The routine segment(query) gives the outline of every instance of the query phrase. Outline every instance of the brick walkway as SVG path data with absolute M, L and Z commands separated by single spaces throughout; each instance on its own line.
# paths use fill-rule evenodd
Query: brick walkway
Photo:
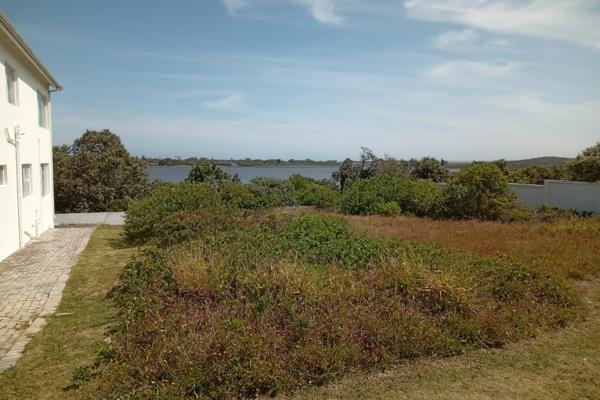
M 32 241 L 27 246 L 0 262 L 0 373 L 14 365 L 22 353 L 31 336 L 42 329 L 45 324 L 45 317 L 54 313 L 59 303 L 71 269 L 80 254 L 86 246 L 94 228 L 90 227 L 70 227 L 50 230 Z

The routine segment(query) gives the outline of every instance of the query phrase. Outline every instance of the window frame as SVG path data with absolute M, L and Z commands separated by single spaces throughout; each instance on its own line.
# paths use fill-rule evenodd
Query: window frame
M 39 91 L 37 91 L 37 97 L 38 119 L 38 126 L 42 128 L 48 129 L 49 123 L 48 101 L 48 97 Z
M 7 165 L 2 164 L 4 165 L 0 165 L 0 187 L 2 187 L 8 185 L 8 182 Z
M 7 61 L 4 64 L 5 71 L 6 87 L 6 99 L 8 103 L 18 107 L 19 102 L 18 89 L 18 77 L 17 70 L 11 66 Z M 9 72 L 11 72 L 12 80 L 9 79 Z M 12 93 L 12 99 L 10 98 Z
M 41 181 L 40 179 L 41 189 L 41 196 L 44 197 L 48 196 L 50 193 L 50 168 L 49 163 L 40 163 L 40 175 Z
M 21 172 L 22 194 L 22 198 L 27 198 L 33 195 L 33 183 L 32 168 L 32 164 L 21 164 Z M 25 173 L 27 170 L 27 174 Z

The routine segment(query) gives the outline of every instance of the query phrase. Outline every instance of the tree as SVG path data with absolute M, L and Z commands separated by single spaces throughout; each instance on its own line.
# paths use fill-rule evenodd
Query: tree
M 97 212 L 123 210 L 130 199 L 138 198 L 148 190 L 149 186 L 148 178 L 143 161 L 130 155 L 117 135 L 108 130 L 96 131 L 88 130 L 70 146 L 53 147 L 55 198 L 55 209 L 59 212 Z
M 572 180 L 578 181 L 595 182 L 600 181 L 600 143 L 595 144 L 597 145 L 588 148 L 581 153 L 573 160 L 567 163 L 566 167 Z
M 213 184 L 220 184 L 230 182 L 234 182 L 239 183 L 239 178 L 237 174 L 231 175 L 222 169 L 215 163 L 197 163 L 190 171 L 186 180 L 186 181 L 199 183 L 201 182 L 205 182 Z
M 428 179 L 437 182 L 445 182 L 449 176 L 449 171 L 447 167 L 447 162 L 443 160 L 438 160 L 432 157 L 425 157 L 419 160 L 413 159 L 409 161 L 409 173 L 413 178 L 420 179 Z
M 445 188 L 445 207 L 449 215 L 453 217 L 464 218 L 496 219 L 500 217 L 504 211 L 515 203 L 516 195 L 509 187 L 507 177 L 495 163 L 481 163 L 471 165 L 451 179 Z
M 365 147 L 361 147 L 360 162 L 360 178 L 364 179 L 369 178 L 375 175 L 377 170 L 380 159 L 370 149 Z
M 355 164 L 351 159 L 348 158 L 343 161 L 338 170 L 333 172 L 332 177 L 335 181 L 339 183 L 341 193 L 343 194 L 349 183 L 359 178 L 360 177 L 361 167 Z
M 568 179 L 568 173 L 564 167 L 560 166 L 541 166 L 535 165 L 533 166 L 511 170 L 510 170 L 507 176 L 508 176 L 509 182 L 514 183 L 537 184 L 543 184 L 545 180 L 561 180 Z

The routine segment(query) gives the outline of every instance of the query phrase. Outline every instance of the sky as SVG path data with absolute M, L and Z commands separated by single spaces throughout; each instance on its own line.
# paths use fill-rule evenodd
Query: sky
M 340 159 L 357 156 L 364 145 L 378 154 L 404 158 L 431 156 L 452 160 L 517 159 L 550 155 L 571 157 L 600 140 L 600 0 L 176 0 L 164 1 L 2 0 L 0 6 L 66 90 L 52 95 L 54 144 L 68 144 L 87 129 L 109 129 L 118 134 L 132 154 L 152 157 L 197 156 L 220 158 Z

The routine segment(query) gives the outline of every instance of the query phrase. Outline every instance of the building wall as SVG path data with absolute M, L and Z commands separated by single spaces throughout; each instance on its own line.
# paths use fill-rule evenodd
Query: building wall
M 544 185 L 524 184 L 519 184 L 511 183 L 510 186 L 512 190 L 516 193 L 518 199 L 526 206 L 530 208 L 537 208 L 543 204 L 545 204 L 545 192 Z
M 546 180 L 543 185 L 519 185 L 534 187 L 526 189 L 526 196 L 532 196 L 532 191 L 535 193 L 528 204 L 523 199 L 524 194 L 518 192 L 524 188 L 515 189 L 515 184 L 510 185 L 517 193 L 518 197 L 524 201 L 526 205 L 533 208 L 546 204 L 554 207 L 584 211 L 600 214 L 600 183 L 593 183 L 551 180 Z
M 543 185 L 509 183 L 509 187 L 515 192 L 518 200 L 528 207 L 534 209 L 544 205 L 565 209 L 589 212 L 600 215 L 600 182 L 595 183 L 552 180 L 546 180 Z M 444 187 L 446 183 L 437 183 L 437 187 Z
M 14 139 L 14 128 L 17 124 L 25 134 L 20 141 L 20 163 L 32 165 L 32 194 L 22 201 L 23 236 L 24 244 L 53 226 L 54 205 L 53 200 L 52 164 L 52 140 L 51 129 L 39 127 L 38 116 L 37 91 L 41 92 L 48 100 L 48 126 L 51 127 L 50 96 L 47 88 L 37 80 L 11 52 L 0 42 L 0 165 L 7 165 L 8 184 L 0 187 L 0 261 L 19 248 L 19 238 L 17 210 L 17 181 L 20 177 L 21 166 L 16 166 L 15 149 L 5 138 L 4 127 L 9 129 L 10 137 Z M 6 63 L 17 72 L 17 105 L 10 104 L 7 99 L 7 88 L 5 68 Z M 43 162 L 49 164 L 50 181 L 49 192 L 46 196 L 42 196 L 40 166 Z

